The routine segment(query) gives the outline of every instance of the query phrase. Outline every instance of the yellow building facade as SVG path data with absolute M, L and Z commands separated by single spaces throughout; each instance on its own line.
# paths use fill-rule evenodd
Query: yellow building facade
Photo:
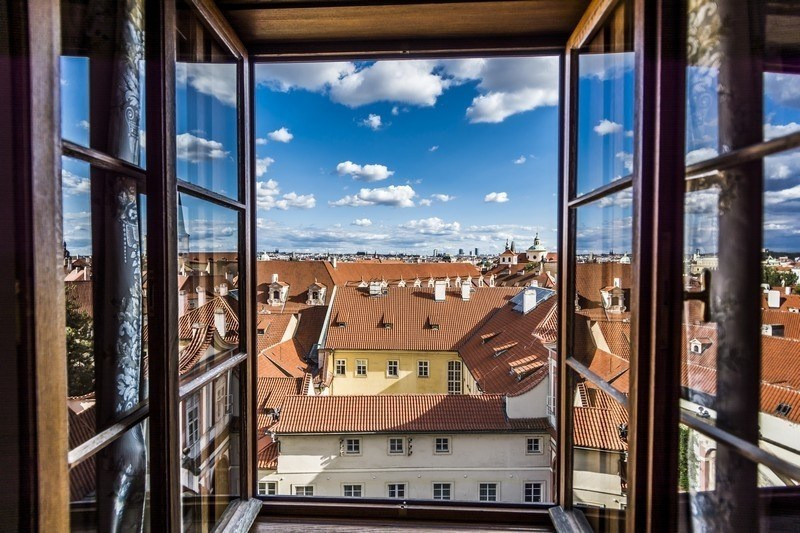
M 339 395 L 414 394 L 469 394 L 478 392 L 473 378 L 457 352 L 381 350 L 372 351 L 364 350 L 335 350 L 327 353 L 329 367 L 334 375 L 328 394 Z

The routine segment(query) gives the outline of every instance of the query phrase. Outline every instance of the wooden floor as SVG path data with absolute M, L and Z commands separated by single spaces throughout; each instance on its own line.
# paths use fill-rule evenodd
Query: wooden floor
M 455 532 L 474 533 L 478 531 L 487 531 L 499 532 L 531 531 L 542 532 L 554 530 L 538 527 L 475 525 L 453 523 L 410 521 L 338 519 L 281 518 L 277 517 L 273 518 L 260 517 L 250 530 L 254 533 L 264 532 L 303 533 L 314 532 L 355 533 L 371 532 L 390 533 L 408 531 L 421 532 Z

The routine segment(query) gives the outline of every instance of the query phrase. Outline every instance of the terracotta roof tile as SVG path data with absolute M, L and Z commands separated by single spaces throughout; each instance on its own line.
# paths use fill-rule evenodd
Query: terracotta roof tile
M 333 274 L 336 284 L 341 285 L 357 283 L 361 281 L 385 280 L 391 284 L 394 284 L 401 279 L 411 283 L 418 277 L 423 281 L 429 278 L 443 279 L 450 276 L 454 281 L 457 276 L 464 278 L 471 276 L 475 278 L 479 277 L 480 273 L 475 266 L 469 263 L 377 263 L 355 262 L 338 262 Z
M 257 467 L 260 470 L 276 470 L 277 468 L 279 455 L 279 442 L 273 442 L 271 438 L 267 436 L 268 437 L 262 437 L 258 442 Z
M 305 381 L 305 377 L 296 378 L 294 377 L 270 378 L 258 377 L 257 400 L 257 429 L 259 435 L 264 435 L 265 430 L 271 427 L 276 421 L 272 413 L 281 408 L 287 396 L 292 395 L 300 395 L 304 393 L 303 385 Z
M 620 278 L 622 288 L 630 288 L 632 284 L 632 265 L 608 262 L 606 263 L 580 263 L 576 265 L 575 280 L 575 285 L 581 307 L 599 306 L 601 302 L 600 289 L 613 284 L 615 278 Z
M 432 288 L 391 287 L 386 296 L 370 297 L 367 290 L 354 287 L 339 287 L 333 306 L 331 326 L 328 331 L 326 347 L 336 349 L 455 351 L 461 342 L 475 332 L 493 311 L 505 305 L 520 289 L 479 287 L 472 295 L 469 301 L 463 301 L 459 290 L 448 290 L 444 302 L 434 301 Z M 381 317 L 388 313 L 396 320 L 391 329 L 380 327 Z M 430 328 L 431 320 L 439 323 L 439 329 Z M 346 322 L 346 327 L 336 327 L 340 322 Z
M 257 359 L 258 369 L 258 376 L 261 378 L 273 378 L 288 377 L 301 378 L 308 370 L 308 365 L 305 359 L 305 354 L 297 339 L 290 339 L 286 341 L 273 346 L 260 352 Z
M 333 276 L 333 269 L 329 262 L 325 261 L 256 261 L 257 298 L 258 302 L 266 304 L 267 298 L 267 293 L 273 274 L 278 274 L 278 281 L 289 285 L 288 303 L 293 305 L 287 306 L 286 311 L 295 311 L 307 307 L 308 288 L 315 282 L 326 285 L 326 300 L 330 298 L 330 293 L 335 282 Z
M 288 396 L 281 411 L 279 422 L 275 427 L 276 434 L 355 433 L 461 432 L 487 432 L 521 430 L 533 431 L 546 430 L 549 426 L 546 418 L 534 419 L 521 419 L 512 424 L 505 415 L 505 398 L 500 395 L 485 394 L 481 395 L 384 395 L 362 396 Z
M 70 501 L 78 501 L 82 500 L 95 491 L 95 468 L 96 460 L 94 455 L 71 469 L 69 477 L 70 483 Z M 96 424 L 95 419 L 96 412 L 94 406 L 91 406 L 78 414 L 68 408 L 69 426 L 69 448 L 73 449 L 96 435 Z

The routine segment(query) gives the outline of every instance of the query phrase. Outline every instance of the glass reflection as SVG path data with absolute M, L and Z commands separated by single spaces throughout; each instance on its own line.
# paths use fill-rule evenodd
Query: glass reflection
M 178 178 L 235 199 L 239 197 L 237 106 L 237 65 L 234 58 L 217 43 L 184 2 L 178 3 L 177 27 L 178 61 L 176 65 L 176 146 Z
M 577 209 L 577 227 L 575 281 L 576 288 L 573 333 L 572 356 L 621 392 L 627 394 L 629 387 L 630 333 L 632 274 L 631 239 L 632 225 L 631 207 L 632 189 L 627 189 Z
M 602 522 L 605 531 L 624 531 L 625 510 L 627 506 L 628 476 L 628 414 L 626 409 L 594 384 L 572 372 L 575 381 L 573 411 L 573 495 L 575 504 L 583 508 L 584 512 L 597 529 Z
M 182 383 L 198 376 L 228 358 L 239 353 L 239 348 L 238 237 L 238 213 L 181 193 L 179 200 L 178 218 L 179 268 L 178 278 L 179 286 L 178 302 L 179 318 L 179 370 Z
M 240 377 L 238 368 L 223 373 L 185 397 L 180 405 L 182 453 L 181 458 L 181 471 L 183 518 L 183 531 L 203 532 L 212 530 L 230 502 L 239 495 L 240 479 L 239 463 L 240 451 Z
M 149 493 L 148 426 L 148 419 L 129 430 L 106 448 L 72 468 L 69 473 L 70 495 L 70 530 L 76 532 L 109 531 L 111 523 L 115 525 L 117 531 L 149 531 Z M 80 414 L 70 413 L 70 447 L 80 442 L 80 432 L 89 436 L 94 435 L 94 410 L 88 410 Z M 141 443 L 131 449 L 130 442 Z M 134 453 L 124 454 L 126 448 Z

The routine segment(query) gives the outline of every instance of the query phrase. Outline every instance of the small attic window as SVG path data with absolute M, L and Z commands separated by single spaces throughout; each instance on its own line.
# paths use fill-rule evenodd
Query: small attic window
M 347 323 L 347 315 L 345 312 L 341 311 L 337 314 L 335 321 L 335 326 L 341 328 L 346 327 Z
M 265 329 L 263 328 L 257 328 L 257 334 L 260 335 L 264 335 L 265 333 Z
M 787 417 L 793 407 L 789 404 L 784 402 L 780 402 L 777 406 L 775 410 L 775 413 L 780 416 Z
M 484 334 L 480 336 L 481 340 L 481 344 L 485 344 L 486 343 L 490 340 L 498 336 L 501 332 L 497 331 L 499 332 L 492 332 Z
M 493 348 L 494 356 L 495 358 L 507 352 L 512 348 L 517 345 L 517 341 L 513 341 L 495 347 Z
M 392 329 L 393 327 L 394 320 L 393 319 L 390 315 L 386 314 L 382 318 L 381 322 L 381 326 L 385 329 Z
M 440 322 L 438 318 L 438 317 L 432 315 L 428 317 L 428 324 L 430 329 L 433 330 L 440 330 Z

